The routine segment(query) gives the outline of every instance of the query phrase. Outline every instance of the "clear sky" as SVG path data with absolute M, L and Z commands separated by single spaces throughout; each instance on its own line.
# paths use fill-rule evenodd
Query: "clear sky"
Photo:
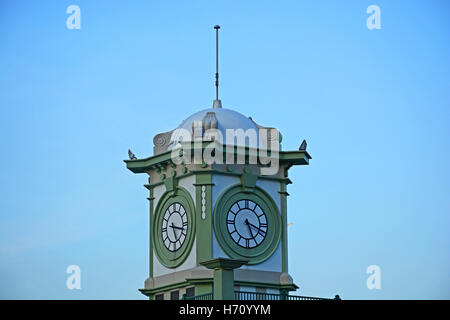
M 300 289 L 296 294 L 329 297 L 339 294 L 345 299 L 450 299 L 450 5 L 448 1 L 155 1 L 0 1 L 0 193 L 0 299 L 144 299 L 137 289 L 142 287 L 148 272 L 148 205 L 145 175 L 133 175 L 123 164 L 129 147 L 139 157 L 151 156 L 153 135 L 173 129 L 190 114 L 211 106 L 214 95 L 214 24 L 221 24 L 220 44 L 221 98 L 224 106 L 250 116 L 260 124 L 277 127 L 283 134 L 283 150 L 296 150 L 304 138 L 312 158 L 310 165 L 291 169 L 288 206 L 289 238 L 289 270 Z M 81 290 L 66 289 L 66 267 L 73 264 L 81 266 Z M 74 4 L 81 8 L 81 30 L 66 29 L 67 7 Z M 368 290 L 366 269 L 370 264 L 381 267 L 381 290 Z M 366 7 L 374 4 L 381 8 L 381 30 L 368 30 Z

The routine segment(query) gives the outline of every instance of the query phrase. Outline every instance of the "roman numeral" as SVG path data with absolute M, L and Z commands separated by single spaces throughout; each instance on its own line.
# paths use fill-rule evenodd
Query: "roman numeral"
M 228 225 L 229 224 L 233 224 L 234 226 L 235 221 L 233 220 L 227 220 Z

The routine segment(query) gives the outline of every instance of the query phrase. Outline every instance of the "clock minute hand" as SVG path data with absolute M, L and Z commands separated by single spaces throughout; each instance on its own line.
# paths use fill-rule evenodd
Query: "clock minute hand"
M 248 219 L 245 219 L 245 222 L 247 225 L 252 238 L 254 237 L 253 234 L 253 233 L 250 227 L 250 223 L 249 223 Z

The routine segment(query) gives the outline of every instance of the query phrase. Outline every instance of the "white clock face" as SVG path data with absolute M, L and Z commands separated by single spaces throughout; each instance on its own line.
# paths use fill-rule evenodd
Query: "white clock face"
M 173 252 L 178 250 L 183 244 L 186 238 L 188 226 L 188 216 L 184 207 L 179 203 L 177 202 L 170 205 L 165 212 L 163 217 L 161 233 L 162 238 L 164 245 L 168 250 Z
M 268 228 L 268 225 L 265 213 L 258 204 L 250 200 L 239 200 L 232 205 L 227 214 L 227 228 L 229 234 L 235 243 L 244 248 L 252 248 L 256 247 L 263 242 L 266 236 Z

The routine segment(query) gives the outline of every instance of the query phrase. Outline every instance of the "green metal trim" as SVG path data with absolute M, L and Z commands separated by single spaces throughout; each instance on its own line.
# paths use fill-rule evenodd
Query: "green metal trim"
M 213 278 L 186 278 L 186 281 L 193 285 L 198 284 L 212 284 L 213 282 Z
M 251 192 L 256 185 L 257 179 L 258 179 L 258 175 L 252 173 L 246 168 L 243 173 L 242 173 L 240 178 L 243 191 L 246 192 Z
M 193 170 L 192 173 L 195 174 L 208 173 L 221 175 L 241 177 L 243 173 L 234 172 L 222 171 L 215 169 L 210 169 L 208 170 Z M 286 184 L 290 184 L 293 182 L 288 178 L 282 178 L 274 176 L 261 175 L 257 175 L 257 179 L 266 180 L 278 181 L 288 183 Z
M 309 164 L 309 160 L 312 159 L 312 158 L 307 151 L 281 151 L 280 154 L 280 163 L 288 163 L 294 165 L 307 165 Z
M 288 248 L 287 225 L 287 197 L 286 184 L 281 182 L 280 187 L 280 203 L 281 209 L 282 231 L 282 267 L 282 272 L 288 272 Z
M 206 293 L 212 292 L 213 282 L 213 278 L 187 278 L 186 281 L 179 282 L 164 286 L 156 288 L 150 289 L 139 289 L 140 292 L 145 295 L 150 297 L 156 294 L 178 289 L 194 286 L 196 295 Z
M 179 289 L 192 286 L 192 284 L 195 288 L 195 294 L 198 295 L 211 292 L 213 285 L 213 278 L 187 278 L 186 281 L 176 283 L 152 289 L 138 289 L 141 293 L 149 297 L 156 294 L 173 290 L 174 289 Z M 298 289 L 298 286 L 294 284 L 288 285 L 282 285 L 274 283 L 267 283 L 247 281 L 234 281 L 234 285 L 240 286 L 255 287 L 260 287 L 278 289 L 285 289 L 289 291 L 294 291 Z
M 174 163 L 172 159 L 172 151 L 168 151 L 166 152 L 142 159 L 134 160 L 124 160 L 128 169 L 135 173 L 143 173 L 151 169 L 158 169 L 160 170 L 166 166 L 174 166 Z M 307 151 L 279 151 L 279 159 L 280 163 L 288 163 L 292 165 L 308 165 L 311 157 Z M 249 148 L 245 148 L 245 152 L 246 158 L 251 154 L 259 158 L 260 151 L 250 150 Z M 235 145 L 234 153 L 244 154 L 244 152 L 237 150 Z M 226 156 L 226 151 L 222 153 Z M 265 156 L 265 152 L 261 155 Z
M 242 191 L 242 186 L 239 184 L 230 187 L 222 193 L 215 205 L 213 219 L 213 224 L 216 237 L 220 246 L 231 258 L 239 260 L 249 260 L 248 264 L 258 264 L 266 260 L 273 255 L 279 244 L 281 235 L 281 221 L 280 214 L 274 201 L 266 192 L 258 187 L 255 187 L 251 193 L 246 193 Z M 242 199 L 249 199 L 259 204 L 266 214 L 268 225 L 267 235 L 260 245 L 254 248 L 249 249 L 241 247 L 234 242 L 228 232 L 226 222 L 226 216 L 233 203 Z
M 154 188 L 154 187 L 165 184 L 165 181 L 163 180 L 152 184 L 144 184 L 144 187 L 148 189 Z M 179 175 L 177 175 L 176 178 L 178 181 L 183 178 L 186 177 L 190 176 L 194 174 L 193 172 L 189 172 Z
M 164 184 L 164 181 L 161 181 L 156 183 L 150 184 L 144 184 L 144 187 L 150 190 L 151 189 L 153 188 Z
M 248 260 L 239 260 L 223 258 L 215 258 L 213 259 L 201 262 L 200 264 L 208 268 L 209 269 L 222 269 L 233 270 L 238 268 L 242 266 L 243 265 L 248 263 Z
M 195 170 L 188 172 L 188 173 L 177 176 L 178 180 L 187 176 L 200 174 L 213 174 L 233 176 L 240 177 L 242 176 L 242 173 L 223 171 L 222 171 L 215 169 L 211 169 L 207 170 Z M 288 178 L 283 178 L 272 176 L 261 175 L 257 175 L 257 179 L 265 180 L 278 181 L 283 182 L 287 184 L 292 184 L 292 181 Z M 164 185 L 164 181 L 160 181 L 152 184 L 144 184 L 144 188 L 145 187 L 150 190 L 150 189 L 160 185 Z
M 195 175 L 196 173 L 196 185 L 212 185 L 212 171 L 214 170 L 194 170 L 196 171 L 192 171 Z
M 169 268 L 174 268 L 183 263 L 191 251 L 195 235 L 196 221 L 195 207 L 188 191 L 181 187 L 177 187 L 175 192 L 165 192 L 159 201 L 155 211 L 155 218 L 152 230 L 153 235 L 152 238 L 158 260 L 165 266 Z M 177 251 L 173 252 L 169 251 L 164 245 L 160 236 L 161 234 L 162 218 L 166 209 L 174 202 L 180 202 L 184 207 L 188 215 L 188 231 L 186 237 L 186 239 L 183 244 Z
M 186 287 L 193 285 L 186 281 L 182 281 L 184 282 L 180 282 L 164 286 L 156 288 L 150 289 L 139 289 L 140 292 L 145 295 L 148 296 L 164 292 L 169 291 L 174 289 L 178 289 Z
M 221 171 L 217 169 L 208 169 L 206 170 L 193 170 L 192 172 L 195 174 L 208 173 L 213 174 L 217 174 L 230 175 L 240 177 L 241 175 L 241 173 L 234 172 L 222 171 Z
M 213 280 L 212 277 L 210 282 L 200 283 L 195 283 L 195 294 L 198 295 L 210 293 L 213 291 Z
M 174 176 L 172 176 L 170 177 L 163 180 L 163 181 L 165 185 L 166 189 L 166 191 L 170 192 L 175 191 L 178 184 L 178 178 Z
M 123 160 L 126 164 L 128 169 L 135 173 L 143 173 L 147 171 L 153 167 L 154 168 L 158 167 L 160 170 L 162 166 L 166 166 L 173 163 L 171 159 L 171 151 L 167 151 L 167 152 L 159 154 L 145 158 L 136 160 Z
M 334 298 L 335 299 L 304 296 L 290 295 L 284 290 L 279 293 L 281 294 L 262 293 L 242 291 L 234 291 L 235 299 L 238 300 L 292 300 L 340 300 L 338 295 Z
M 198 294 L 194 295 L 196 296 L 190 297 L 184 295 L 182 299 L 183 300 L 189 300 L 193 301 L 202 300 L 213 300 L 214 296 L 213 292 L 206 292 L 208 293 Z
M 149 190 L 150 195 L 148 199 L 149 201 L 149 210 L 149 233 L 153 233 L 151 232 L 152 228 L 154 219 L 154 193 L 153 188 Z M 153 277 L 153 242 L 151 238 L 151 234 L 150 234 L 149 235 L 149 277 Z
M 293 284 L 288 284 L 284 285 L 277 283 L 266 283 L 262 282 L 246 281 L 235 281 L 235 285 L 237 286 L 258 287 L 267 288 L 280 289 L 286 289 L 290 291 L 294 291 L 298 289 L 299 288 L 297 285 Z

